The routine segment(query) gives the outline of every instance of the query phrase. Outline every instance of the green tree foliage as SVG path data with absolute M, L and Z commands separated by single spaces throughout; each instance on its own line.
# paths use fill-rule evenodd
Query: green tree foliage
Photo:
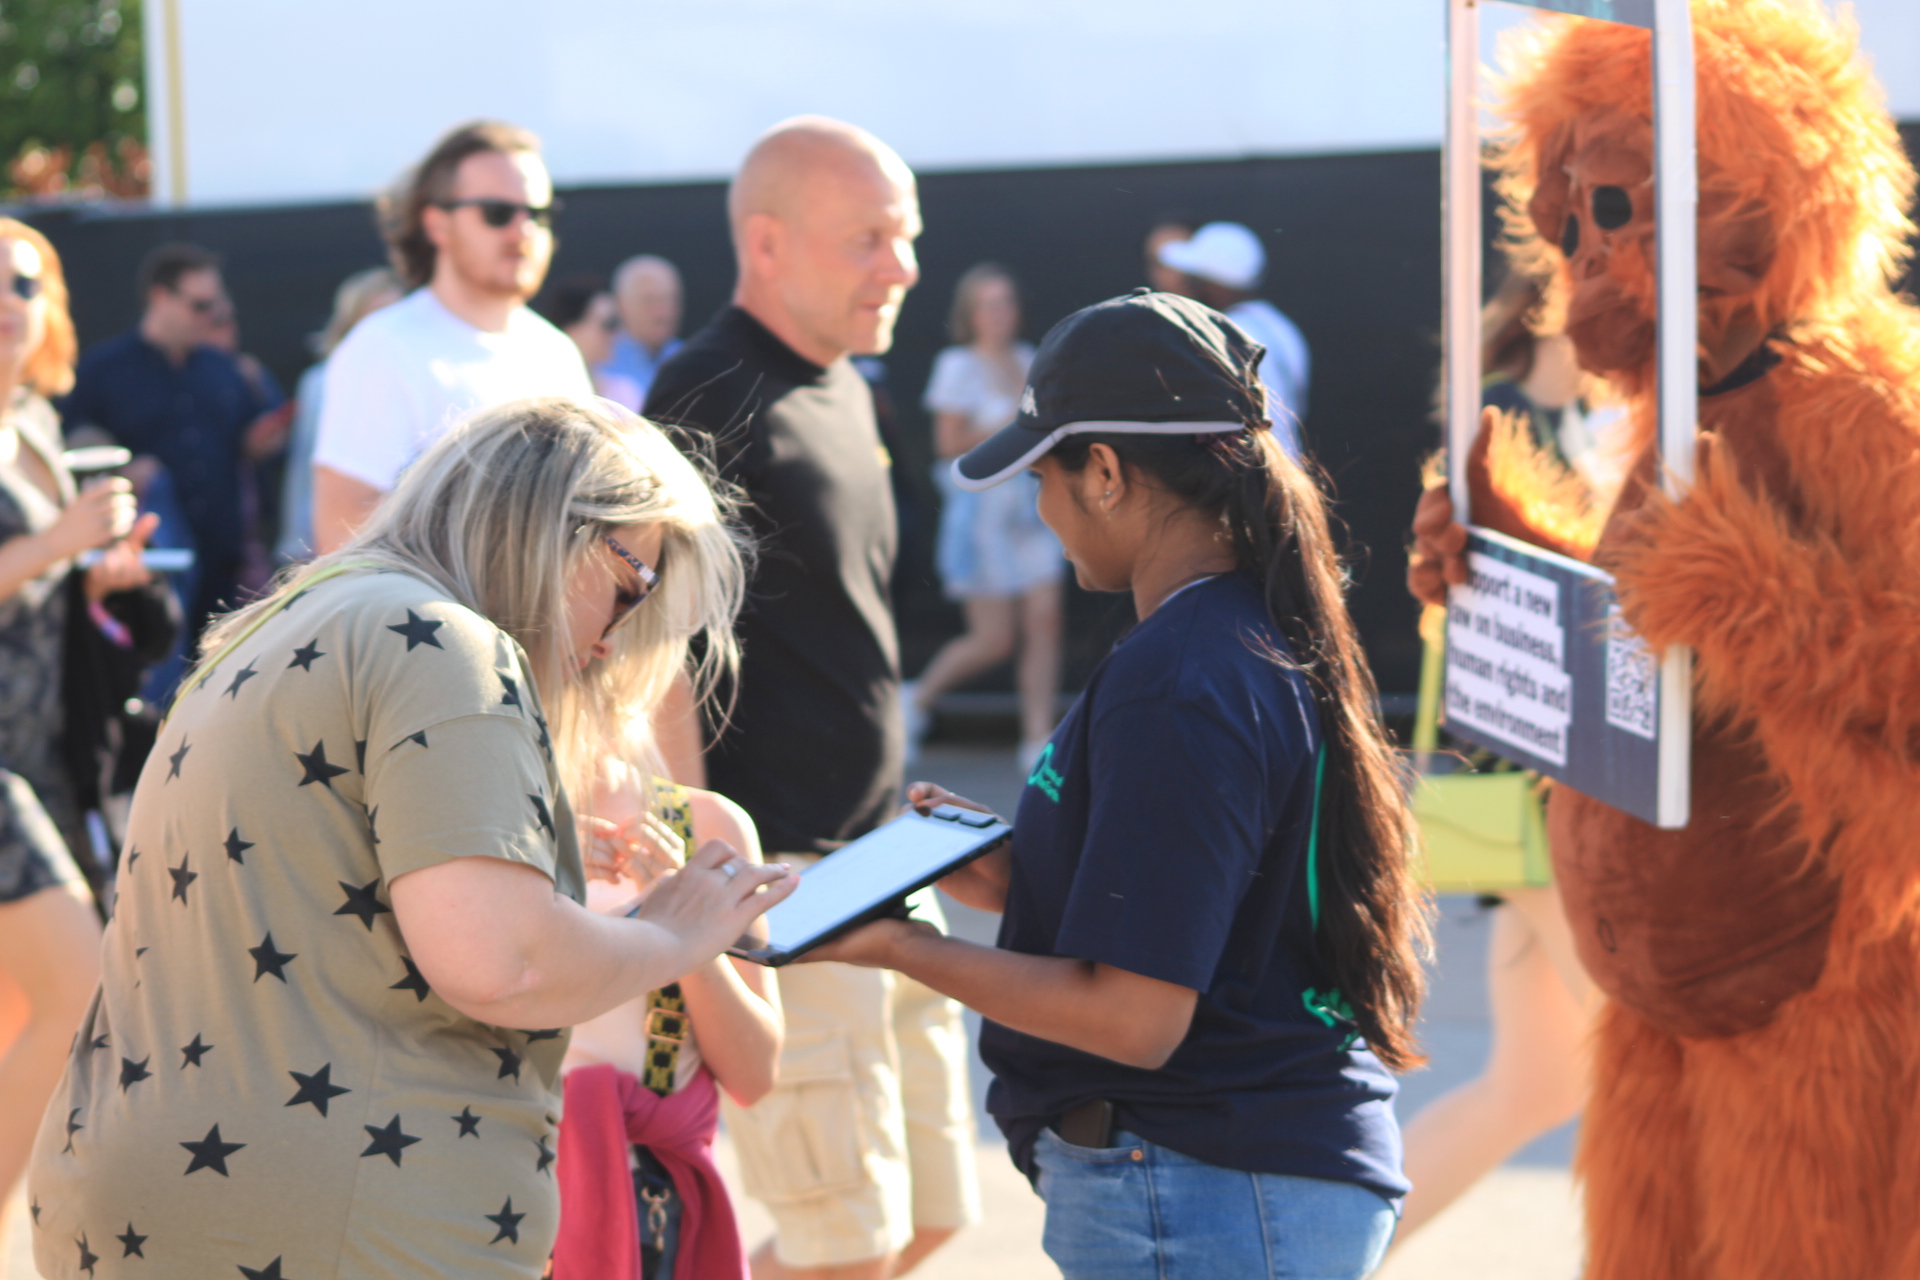
M 147 130 L 141 26 L 141 0 L 0 0 L 0 159 L 9 162 L 9 184 L 18 194 L 56 194 L 75 185 L 88 190 L 103 187 L 114 194 L 136 194 L 130 187 L 145 187 L 132 170 L 144 170 Z

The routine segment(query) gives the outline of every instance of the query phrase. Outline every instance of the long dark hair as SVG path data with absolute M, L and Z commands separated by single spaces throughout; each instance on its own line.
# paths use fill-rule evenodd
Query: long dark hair
M 1343 597 L 1348 578 L 1333 540 L 1326 500 L 1319 487 L 1260 423 L 1239 432 L 1205 436 L 1092 433 L 1065 437 L 1050 454 L 1070 473 L 1084 470 L 1092 444 L 1107 444 L 1128 470 L 1190 508 L 1218 519 L 1231 539 L 1239 569 L 1261 584 L 1269 617 L 1292 651 L 1273 660 L 1305 674 L 1317 703 L 1326 753 L 1318 864 L 1322 881 L 1319 947 L 1370 1048 L 1388 1067 L 1401 1071 L 1423 1063 L 1412 1029 L 1426 985 L 1422 959 L 1430 940 L 1426 898 L 1412 864 L 1417 839 L 1396 757 L 1379 717 L 1376 690 Z M 1250 403 L 1261 404 L 1258 388 L 1250 388 Z

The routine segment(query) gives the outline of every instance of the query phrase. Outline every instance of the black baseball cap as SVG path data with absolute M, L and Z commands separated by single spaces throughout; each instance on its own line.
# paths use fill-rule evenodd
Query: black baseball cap
M 954 477 L 962 489 L 986 490 L 1025 469 L 1066 436 L 1083 433 L 1208 434 L 1271 426 L 1257 369 L 1266 350 L 1224 315 L 1194 300 L 1142 288 L 1074 312 L 1049 330 L 1035 356 L 1015 421 L 955 461 Z

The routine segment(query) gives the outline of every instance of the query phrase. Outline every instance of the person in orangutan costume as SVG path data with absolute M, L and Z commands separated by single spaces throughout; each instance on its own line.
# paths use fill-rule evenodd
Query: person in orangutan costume
M 1920 313 L 1890 290 L 1905 261 L 1914 175 L 1852 37 L 1811 0 L 1695 0 L 1699 182 L 1699 426 L 1696 481 L 1677 503 L 1660 493 L 1654 449 L 1655 297 L 1649 39 L 1644 31 L 1575 19 L 1550 21 L 1511 64 L 1501 107 L 1511 127 L 1501 163 L 1512 245 L 1525 263 L 1552 271 L 1580 362 L 1629 397 L 1635 465 L 1611 503 L 1582 493 L 1498 417 L 1484 423 L 1469 463 L 1474 521 L 1612 570 L 1626 618 L 1652 646 L 1690 645 L 1696 653 L 1691 823 L 1663 831 L 1563 786 L 1552 793 L 1548 821 L 1556 874 L 1582 961 L 1606 993 L 1577 1168 L 1586 1182 L 1590 1280 L 1887 1280 L 1920 1276 Z M 1464 577 L 1463 536 L 1443 487 L 1422 497 L 1409 585 L 1431 603 Z

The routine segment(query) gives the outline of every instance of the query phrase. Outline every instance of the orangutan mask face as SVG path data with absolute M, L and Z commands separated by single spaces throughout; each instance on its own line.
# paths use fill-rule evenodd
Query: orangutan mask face
M 1559 248 L 1567 261 L 1571 285 L 1566 326 L 1582 367 L 1597 374 L 1617 374 L 1642 369 L 1654 359 L 1656 327 L 1651 129 L 1646 122 L 1616 114 L 1595 114 L 1563 126 L 1540 152 L 1538 180 L 1528 211 L 1540 237 Z
M 1628 385 L 1652 374 L 1657 349 L 1653 145 L 1649 123 L 1616 113 L 1594 113 L 1563 126 L 1540 151 L 1538 183 L 1528 211 L 1539 235 L 1565 256 L 1571 288 L 1565 325 L 1582 367 L 1598 375 L 1625 376 Z M 1697 256 L 1700 342 L 1703 381 L 1713 381 L 1763 337 L 1768 323 L 1754 315 L 1750 301 L 1774 263 L 1777 251 L 1772 219 L 1764 203 L 1739 195 L 1707 156 L 1700 157 Z

